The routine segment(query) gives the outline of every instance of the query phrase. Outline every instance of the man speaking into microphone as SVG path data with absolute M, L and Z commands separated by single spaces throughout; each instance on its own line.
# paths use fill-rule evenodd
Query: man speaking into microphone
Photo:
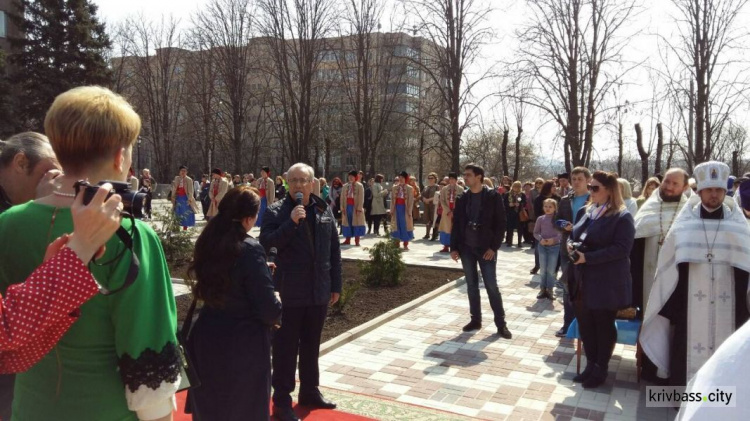
M 298 163 L 288 169 L 288 192 L 284 199 L 269 205 L 263 217 L 259 242 L 268 250 L 277 248 L 276 269 L 274 276 L 275 286 L 280 295 L 283 305 L 282 326 L 275 334 L 273 342 L 273 372 L 272 376 L 274 416 L 281 421 L 294 421 L 298 420 L 292 409 L 291 393 L 295 390 L 295 371 L 299 353 L 299 366 L 300 388 L 298 404 L 314 408 L 334 409 L 337 405 L 324 399 L 318 388 L 319 384 L 318 356 L 322 331 L 328 307 L 338 301 L 342 287 L 341 270 L 341 256 L 335 217 L 322 198 L 312 194 L 314 171 L 308 164 Z

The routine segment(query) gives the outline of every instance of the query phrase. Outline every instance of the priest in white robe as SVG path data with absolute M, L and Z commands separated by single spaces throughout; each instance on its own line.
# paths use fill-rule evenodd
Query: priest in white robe
M 667 171 L 658 190 L 652 194 L 635 215 L 635 239 L 631 253 L 631 268 L 633 307 L 639 309 L 638 316 L 642 319 L 648 299 L 655 277 L 659 252 L 666 237 L 677 216 L 684 206 L 688 199 L 684 192 L 691 190 L 688 183 L 689 175 L 684 169 L 674 168 Z M 656 376 L 656 367 L 645 355 L 641 360 L 641 378 L 654 383 L 664 383 Z
M 712 161 L 695 166 L 695 176 L 698 186 L 698 193 L 690 198 L 676 219 L 665 240 L 659 255 L 655 280 L 647 304 L 640 340 L 643 351 L 656 366 L 659 378 L 668 378 L 671 385 L 684 386 L 725 340 L 750 317 L 748 306 L 748 273 L 750 269 L 750 228 L 742 211 L 733 199 L 725 195 L 729 170 L 726 164 Z

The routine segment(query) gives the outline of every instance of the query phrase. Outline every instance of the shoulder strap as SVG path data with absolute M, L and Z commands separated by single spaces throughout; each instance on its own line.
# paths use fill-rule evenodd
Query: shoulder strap
M 180 342 L 185 343 L 188 339 L 191 328 L 193 317 L 197 302 L 197 298 L 194 296 L 181 329 L 177 334 L 178 338 Z

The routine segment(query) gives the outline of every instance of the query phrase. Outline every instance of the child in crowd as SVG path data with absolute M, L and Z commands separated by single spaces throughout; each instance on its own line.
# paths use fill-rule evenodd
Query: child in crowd
M 541 273 L 540 291 L 536 298 L 540 299 L 553 299 L 553 289 L 556 279 L 556 271 L 558 258 L 560 250 L 561 234 L 554 226 L 557 209 L 557 201 L 551 198 L 543 201 L 543 208 L 544 214 L 538 217 L 534 229 L 534 236 L 538 243 L 539 258 Z

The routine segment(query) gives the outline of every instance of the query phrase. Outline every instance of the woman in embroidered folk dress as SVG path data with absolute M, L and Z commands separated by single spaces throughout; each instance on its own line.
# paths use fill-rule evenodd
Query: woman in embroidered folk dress
M 192 178 L 187 176 L 187 167 L 180 166 L 179 171 L 179 175 L 173 180 L 171 194 L 173 208 L 176 216 L 184 231 L 189 227 L 195 226 L 195 213 L 193 209 L 196 208 L 195 200 L 194 185 Z
M 409 178 L 408 172 L 404 171 L 398 177 L 399 183 L 393 187 L 391 204 L 390 208 L 391 212 L 391 224 L 392 230 L 391 234 L 399 243 L 404 241 L 404 250 L 409 250 L 408 243 L 414 239 L 412 213 L 414 197 L 412 187 L 406 183 Z
M 456 173 L 452 172 L 448 175 L 449 181 L 449 185 L 443 188 L 440 194 L 440 202 L 442 210 L 440 225 L 440 242 L 443 246 L 441 253 L 449 253 L 450 241 L 452 226 L 453 209 L 458 198 L 463 194 L 464 190 L 457 185 L 458 178 Z
M 348 183 L 344 185 L 341 191 L 340 206 L 342 213 L 342 229 L 345 240 L 342 245 L 350 245 L 351 237 L 355 237 L 355 245 L 360 246 L 360 237 L 366 235 L 366 224 L 364 212 L 364 189 L 361 183 L 357 182 L 358 174 L 356 170 L 353 170 L 348 173 Z
M 280 323 L 281 307 L 266 260 L 265 251 L 258 241 L 246 234 L 254 226 L 259 210 L 260 200 L 254 188 L 244 186 L 232 189 L 222 201 L 218 215 L 210 221 L 197 240 L 191 272 L 198 277 L 192 292 L 205 303 L 188 339 L 188 349 L 202 386 L 189 390 L 186 410 L 192 412 L 194 421 L 225 421 L 268 420 L 271 382 L 271 328 Z
M 260 207 L 257 220 L 255 226 L 261 227 L 263 215 L 269 205 L 275 203 L 275 190 L 273 182 L 270 177 L 271 175 L 270 168 L 266 166 L 261 168 L 261 177 L 257 183 L 260 199 Z
M 614 322 L 618 310 L 628 307 L 632 301 L 632 291 L 630 267 L 630 255 L 635 233 L 633 216 L 627 211 L 621 196 L 616 175 L 598 170 L 593 175 L 589 185 L 590 197 L 589 205 L 580 210 L 567 247 L 574 265 L 574 279 L 569 280 L 570 294 L 574 301 L 575 312 L 587 362 L 585 370 L 572 379 L 576 382 L 582 382 L 584 388 L 594 388 L 604 383 L 608 373 L 608 364 L 616 343 L 617 333 Z
M 16 375 L 13 420 L 95 420 L 100 421 L 171 420 L 175 393 L 180 380 L 180 358 L 176 338 L 176 308 L 169 273 L 159 239 L 151 228 L 142 222 L 125 219 L 121 226 L 132 234 L 132 252 L 140 262 L 140 268 L 133 284 L 114 294 L 96 296 L 81 306 L 81 315 L 52 351 L 27 372 Z M 59 188 L 54 194 L 13 208 L 0 216 L 0 238 L 13 246 L 0 250 L 0 290 L 22 281 L 41 263 L 49 241 L 73 229 L 70 206 L 74 203 L 74 182 L 87 178 L 93 185 L 102 180 L 125 180 L 132 160 L 132 149 L 140 130 L 140 118 L 123 98 L 102 87 L 79 87 L 57 96 L 46 116 L 45 130 L 65 174 L 58 178 Z M 114 290 L 122 286 L 131 266 L 130 252 L 115 235 L 106 245 L 106 252 L 97 266 L 91 266 L 91 273 L 105 289 Z

